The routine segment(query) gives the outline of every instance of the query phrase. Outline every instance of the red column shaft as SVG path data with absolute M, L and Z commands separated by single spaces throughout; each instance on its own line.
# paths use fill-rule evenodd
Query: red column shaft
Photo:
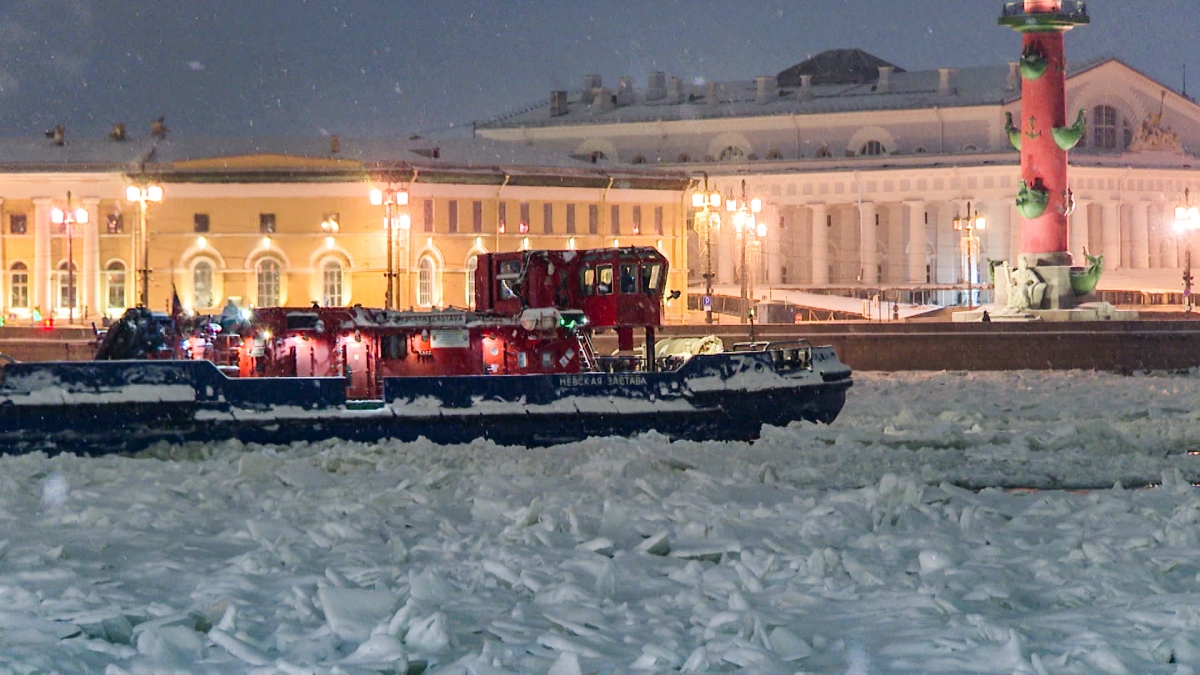
M 1023 34 L 1023 45 L 1027 53 L 1031 50 L 1041 54 L 1047 61 L 1046 72 L 1036 80 L 1023 79 L 1021 109 L 1021 171 L 1023 179 L 1029 187 L 1040 186 L 1049 192 L 1049 203 L 1044 213 L 1036 219 L 1022 219 L 1022 253 L 1042 253 L 1065 252 L 1069 250 L 1069 239 L 1065 192 L 1067 188 L 1067 152 L 1058 147 L 1053 138 L 1052 128 L 1066 126 L 1064 34 L 1060 31 L 1030 32 Z

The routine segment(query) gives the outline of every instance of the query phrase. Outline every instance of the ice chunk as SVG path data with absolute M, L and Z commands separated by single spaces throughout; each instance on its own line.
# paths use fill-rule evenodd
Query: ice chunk
M 341 661 L 345 664 L 390 664 L 389 670 L 404 672 L 408 667 L 406 654 L 403 643 L 395 637 L 385 632 L 376 632 L 367 641 L 360 644 L 354 652 Z
M 318 598 L 330 629 L 341 638 L 355 642 L 363 642 L 370 638 L 373 628 L 381 622 L 391 617 L 398 604 L 398 598 L 391 592 L 382 590 L 342 588 L 321 583 L 318 589 Z
M 786 662 L 802 659 L 812 654 L 812 648 L 802 639 L 786 627 L 780 626 L 771 631 L 769 635 L 770 645 L 780 659 Z
M 404 643 L 413 650 L 427 653 L 440 651 L 449 645 L 449 636 L 446 630 L 446 619 L 442 613 L 438 612 L 428 616 L 414 621 L 405 636 Z

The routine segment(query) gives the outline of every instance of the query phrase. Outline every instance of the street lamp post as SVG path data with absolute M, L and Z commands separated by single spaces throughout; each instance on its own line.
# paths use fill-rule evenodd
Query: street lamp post
M 140 249 L 141 267 L 139 271 L 140 288 L 139 303 L 142 307 L 149 307 L 148 289 L 150 272 L 149 259 L 149 242 L 147 224 L 147 202 L 153 202 L 157 203 L 163 201 L 163 190 L 161 186 L 151 184 L 143 186 L 130 185 L 127 189 L 126 195 L 128 201 L 139 203 L 139 227 L 138 234 Z
M 693 228 L 697 233 L 703 243 L 705 259 L 705 271 L 703 277 L 705 281 L 705 294 L 703 304 L 705 315 L 705 321 L 708 325 L 713 323 L 712 297 L 713 293 L 712 242 L 713 230 L 719 231 L 721 223 L 720 208 L 722 200 L 721 194 L 716 191 L 709 191 L 708 176 L 704 173 L 704 185 L 703 192 L 695 191 L 692 195 L 692 206 L 697 210 L 693 218 Z
M 976 272 L 976 262 L 978 254 L 979 240 L 976 231 L 986 229 L 986 220 L 976 211 L 972 211 L 971 202 L 967 201 L 967 216 L 957 216 L 952 220 L 954 230 L 962 232 L 962 242 L 965 253 L 965 261 L 964 274 L 967 292 L 967 301 L 968 307 L 974 307 L 973 289 Z
M 1176 207 L 1173 228 L 1177 235 L 1181 235 L 1185 241 L 1185 266 L 1183 274 L 1184 292 L 1184 313 L 1190 313 L 1193 307 L 1192 296 L 1192 284 L 1191 261 L 1193 232 L 1200 228 L 1200 208 L 1191 204 L 1190 189 L 1185 189 L 1183 204 Z
M 745 323 L 749 320 L 752 309 L 750 304 L 753 296 L 753 279 L 747 264 L 747 253 L 748 243 L 753 239 L 756 246 L 766 234 L 766 223 L 756 221 L 755 214 L 760 213 L 762 209 L 761 198 L 747 198 L 746 180 L 743 180 L 741 186 L 741 199 L 728 198 L 726 202 L 726 209 L 733 214 L 733 221 L 736 231 L 740 237 L 740 290 L 742 314 L 740 323 Z
M 387 269 L 386 274 L 385 309 L 395 309 L 395 290 L 397 274 L 395 268 L 394 240 L 396 228 L 409 229 L 410 225 L 410 219 L 407 213 L 401 213 L 397 216 L 397 207 L 408 205 L 410 195 L 404 190 L 399 190 L 390 186 L 385 189 L 371 189 L 370 194 L 371 205 L 383 205 L 385 209 L 384 225 L 387 237 L 386 244 Z
M 53 223 L 63 225 L 66 234 L 68 265 L 67 271 L 68 277 L 68 294 L 67 301 L 69 313 L 68 323 L 74 323 L 74 309 L 77 297 L 75 281 L 73 254 L 73 237 L 75 224 L 86 224 L 90 221 L 87 210 L 83 208 L 78 208 L 73 211 L 70 207 L 71 197 L 68 191 L 66 209 L 54 207 L 51 212 L 51 219 Z

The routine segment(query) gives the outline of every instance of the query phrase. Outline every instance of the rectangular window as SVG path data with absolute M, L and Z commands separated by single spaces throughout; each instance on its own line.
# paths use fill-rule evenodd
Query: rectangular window
M 433 200 L 429 199 L 423 201 L 423 232 L 434 232 L 434 205 Z
M 610 264 L 604 264 L 597 267 L 598 278 L 597 281 L 597 295 L 608 295 L 613 293 L 613 266 Z
M 619 205 L 612 205 L 610 211 L 610 233 L 615 236 L 620 235 L 620 209 Z
M 26 214 L 14 214 L 10 214 L 10 234 L 27 234 L 27 218 Z
M 507 216 L 507 204 L 504 202 L 498 202 L 498 210 L 497 229 L 498 233 L 502 234 L 506 232 L 507 222 L 506 224 Z
M 571 234 L 576 234 L 575 224 L 576 208 L 575 204 L 566 204 L 566 233 Z
M 519 228 L 520 234 L 526 234 L 529 232 L 530 214 L 530 206 L 528 202 L 522 202 L 519 206 L 520 219 Z
M 637 293 L 638 287 L 638 280 L 637 265 L 632 263 L 622 263 L 620 266 L 620 293 L 625 294 L 630 294 Z
M 593 204 L 589 206 L 589 234 L 593 235 L 598 234 L 599 228 L 599 209 L 598 205 Z
M 107 234 L 118 234 L 123 232 L 123 214 L 117 213 L 111 213 L 107 215 Z
M 28 269 L 24 263 L 15 263 L 12 269 L 10 279 L 11 301 L 11 307 L 24 308 L 29 307 L 29 276 Z
M 448 201 L 448 210 L 447 214 L 448 220 L 448 233 L 458 233 L 458 201 L 453 199 Z
M 194 232 L 199 233 L 206 233 L 210 231 L 210 218 L 208 214 L 204 213 L 194 213 Z
M 276 233 L 276 215 L 273 213 L 260 213 L 260 233 L 267 234 Z
M 472 232 L 479 233 L 483 231 L 483 206 L 481 201 L 474 201 L 472 205 Z
M 580 292 L 582 296 L 591 296 L 595 294 L 596 276 L 596 272 L 594 268 L 588 267 L 581 270 L 580 275 Z
M 637 235 L 641 234 L 641 205 L 635 205 L 632 210 L 632 234 Z
M 544 233 L 548 234 L 552 234 L 554 230 L 553 225 L 553 209 L 552 204 L 546 202 L 543 206 Z
M 654 233 L 657 235 L 664 235 L 664 210 L 662 206 L 655 206 L 654 223 Z

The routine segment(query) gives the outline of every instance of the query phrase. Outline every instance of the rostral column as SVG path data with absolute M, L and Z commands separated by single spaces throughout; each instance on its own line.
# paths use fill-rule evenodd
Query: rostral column
M 1090 22 L 1084 3 L 1074 0 L 1020 0 L 1005 4 L 999 23 L 1022 33 L 1023 47 L 1020 68 L 1022 79 L 1020 120 L 1014 125 L 1010 119 L 1008 130 L 1010 141 L 1020 150 L 1022 186 L 1016 202 L 1021 215 L 1021 255 L 1031 267 L 1068 266 L 1072 263 L 1068 240 L 1068 216 L 1073 208 L 1073 200 L 1069 189 L 1067 152 L 1084 133 L 1082 110 L 1072 126 L 1067 126 L 1065 103 L 1065 74 L 1064 33 L 1074 27 Z

